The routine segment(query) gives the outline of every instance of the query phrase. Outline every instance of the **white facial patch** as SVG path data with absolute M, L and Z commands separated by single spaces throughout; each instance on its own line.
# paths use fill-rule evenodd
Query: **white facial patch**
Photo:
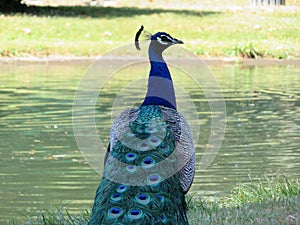
M 160 35 L 162 36 L 157 37 L 157 41 L 161 44 L 163 45 L 167 45 L 173 42 L 174 41 L 170 36 L 164 35 Z

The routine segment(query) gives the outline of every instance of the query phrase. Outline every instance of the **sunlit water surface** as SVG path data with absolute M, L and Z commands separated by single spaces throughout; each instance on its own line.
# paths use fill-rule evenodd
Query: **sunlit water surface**
M 87 70 L 89 63 L 80 63 L 31 63 L 1 64 L 0 77 L 0 117 L 0 201 L 1 209 L 0 224 L 6 223 L 7 220 L 26 221 L 27 216 L 37 215 L 39 211 L 65 205 L 71 212 L 90 208 L 93 201 L 95 191 L 101 178 L 82 157 L 75 140 L 72 125 L 72 105 L 77 86 Z M 209 68 L 220 84 L 226 103 L 227 119 L 226 132 L 222 147 L 213 163 L 204 171 L 199 171 L 198 163 L 195 179 L 191 190 L 214 196 L 228 195 L 237 182 L 248 182 L 250 175 L 253 179 L 274 174 L 280 169 L 290 175 L 299 177 L 300 173 L 299 157 L 300 153 L 300 65 L 247 66 L 231 65 L 212 66 Z M 112 110 L 122 111 L 124 106 L 112 108 L 114 101 L 123 88 L 136 79 L 136 73 L 140 73 L 139 69 L 129 68 L 124 70 L 122 76 L 117 75 L 107 82 L 102 92 L 96 108 L 96 120 L 99 136 L 103 142 L 108 142 L 111 124 Z M 174 79 L 177 87 L 184 87 L 184 91 L 190 96 L 197 110 L 198 121 L 200 125 L 200 139 L 196 144 L 197 160 L 199 164 L 204 149 L 209 148 L 207 144 L 211 129 L 211 114 L 206 97 L 197 85 L 193 85 L 189 77 L 183 75 L 177 76 L 173 67 Z M 146 83 L 122 92 L 128 99 L 132 98 L 138 103 L 144 96 Z M 143 69 L 141 76 L 147 76 Z M 178 102 L 182 101 L 179 95 Z M 197 121 L 188 121 L 192 124 Z

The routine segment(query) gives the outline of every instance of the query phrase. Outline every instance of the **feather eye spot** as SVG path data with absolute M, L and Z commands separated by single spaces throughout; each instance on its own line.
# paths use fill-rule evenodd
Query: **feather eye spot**
M 147 157 L 143 159 L 141 164 L 143 168 L 149 168 L 155 165 L 155 160 L 154 159 L 150 157 Z
M 121 216 L 123 212 L 121 208 L 117 207 L 112 207 L 110 210 L 109 208 L 108 215 L 111 219 L 112 217 L 112 219 L 117 218 Z
M 111 195 L 111 200 L 116 201 L 122 200 L 121 199 L 121 194 L 119 193 L 115 193 Z
M 147 164 L 152 164 L 153 162 L 154 161 L 150 158 L 148 158 L 144 160 L 144 163 Z
M 138 195 L 137 193 L 136 200 L 137 202 L 144 205 L 148 204 L 150 201 L 150 196 L 148 194 L 140 193 Z
M 128 165 L 126 168 L 127 171 L 131 173 L 132 173 L 136 172 L 137 168 L 136 166 L 132 165 Z
M 128 187 L 124 185 L 120 185 L 117 189 L 118 194 L 119 193 L 122 193 L 126 191 Z
M 136 159 L 137 155 L 134 153 L 127 153 L 125 157 L 128 161 L 132 161 Z
M 148 143 L 146 141 L 142 141 L 140 144 L 139 149 L 142 151 L 148 151 L 150 149 Z
M 151 136 L 149 139 L 150 145 L 154 147 L 156 147 L 160 145 L 161 141 L 158 137 L 155 136 Z
M 147 177 L 147 181 L 148 185 L 156 185 L 161 181 L 161 177 L 159 175 L 155 174 L 152 174 Z
M 139 219 L 143 216 L 143 212 L 141 210 L 137 209 L 133 209 L 128 212 L 128 217 L 131 219 L 135 219 L 133 220 Z
M 145 200 L 147 198 L 146 195 L 139 194 L 138 198 L 141 200 Z

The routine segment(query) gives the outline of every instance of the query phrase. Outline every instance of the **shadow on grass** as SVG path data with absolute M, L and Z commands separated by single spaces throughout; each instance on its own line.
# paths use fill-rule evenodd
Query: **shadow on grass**
M 127 17 L 156 14 L 173 13 L 178 14 L 184 16 L 190 15 L 191 16 L 203 17 L 220 13 L 213 11 L 201 11 L 187 10 L 165 9 L 151 9 L 147 8 L 127 7 L 113 8 L 115 7 L 106 7 L 84 6 L 61 6 L 57 7 L 45 6 L 29 6 L 22 9 L 20 13 L 31 16 L 38 16 L 61 17 L 75 17 L 84 18 L 88 17 L 93 18 L 106 18 Z M 3 12 L 7 15 L 11 15 L 16 14 L 13 12 Z

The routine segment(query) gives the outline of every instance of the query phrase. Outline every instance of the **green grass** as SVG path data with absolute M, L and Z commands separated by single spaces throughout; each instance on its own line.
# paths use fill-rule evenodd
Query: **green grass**
M 252 204 L 245 204 L 238 206 L 225 207 L 215 203 L 204 201 L 199 205 L 194 207 L 189 213 L 189 220 L 192 225 L 209 225 L 213 224 L 218 225 L 222 224 L 227 225 L 227 224 L 242 225 L 247 224 L 251 225 L 262 224 L 296 224 L 296 221 L 299 220 L 299 215 L 297 215 L 297 211 L 299 207 L 299 199 L 294 198 L 290 199 L 283 199 L 276 201 L 266 201 L 258 203 Z
M 38 56 L 42 57 L 51 55 L 92 56 L 102 55 L 116 48 L 133 41 L 134 35 L 142 23 L 148 31 L 153 32 L 164 30 L 185 41 L 184 47 L 196 54 L 205 57 L 244 57 L 257 58 L 261 57 L 282 58 L 296 58 L 300 56 L 299 15 L 299 10 L 290 10 L 286 8 L 276 8 L 270 11 L 265 9 L 247 7 L 236 10 L 218 10 L 214 9 L 196 10 L 184 10 L 153 8 L 117 7 L 61 6 L 59 7 L 37 7 L 29 8 L 27 13 L 19 14 L 0 14 L 0 56 L 12 57 L 19 56 Z
M 288 199 L 292 198 L 296 196 L 300 197 L 300 184 L 298 180 L 290 180 L 285 174 L 280 174 L 275 177 L 260 179 L 254 182 L 250 177 L 250 183 L 246 184 L 241 184 L 236 187 L 232 192 L 232 196 L 227 199 L 228 202 L 234 205 L 238 205 L 251 203 L 255 203 L 259 202 L 260 203 L 266 200 L 273 200 L 277 201 L 283 198 Z
M 189 209 L 188 213 L 188 217 L 191 225 L 208 224 L 206 225 L 214 224 L 218 225 L 223 224 L 225 225 L 230 224 L 238 225 L 251 224 L 295 224 L 299 222 L 300 186 L 299 180 L 292 179 L 283 174 L 280 174 L 274 177 L 261 179 L 255 181 L 251 179 L 248 184 L 241 184 L 236 187 L 229 196 L 212 200 L 195 193 L 188 195 L 187 200 Z M 52 225 L 56 224 L 69 225 L 83 225 L 88 221 L 89 215 L 89 210 L 84 210 L 77 214 L 70 214 L 66 208 L 60 208 L 56 210 L 42 212 L 36 218 L 29 218 L 25 224 L 30 225 Z
M 299 222 L 300 186 L 299 180 L 290 179 L 285 174 L 280 174 L 274 177 L 261 179 L 255 181 L 251 179 L 248 184 L 241 184 L 234 188 L 230 196 L 222 198 L 217 201 L 211 201 L 201 198 L 200 196 L 194 197 L 190 203 L 189 217 L 192 224 L 273 224 L 295 224 Z
M 33 225 L 82 225 L 87 224 L 89 217 L 90 213 L 86 210 L 82 211 L 79 213 L 74 215 L 74 214 L 69 213 L 69 211 L 63 207 L 60 207 L 60 208 L 48 211 L 41 212 L 41 214 L 35 218 L 28 218 L 27 222 L 26 222 L 22 224 Z

